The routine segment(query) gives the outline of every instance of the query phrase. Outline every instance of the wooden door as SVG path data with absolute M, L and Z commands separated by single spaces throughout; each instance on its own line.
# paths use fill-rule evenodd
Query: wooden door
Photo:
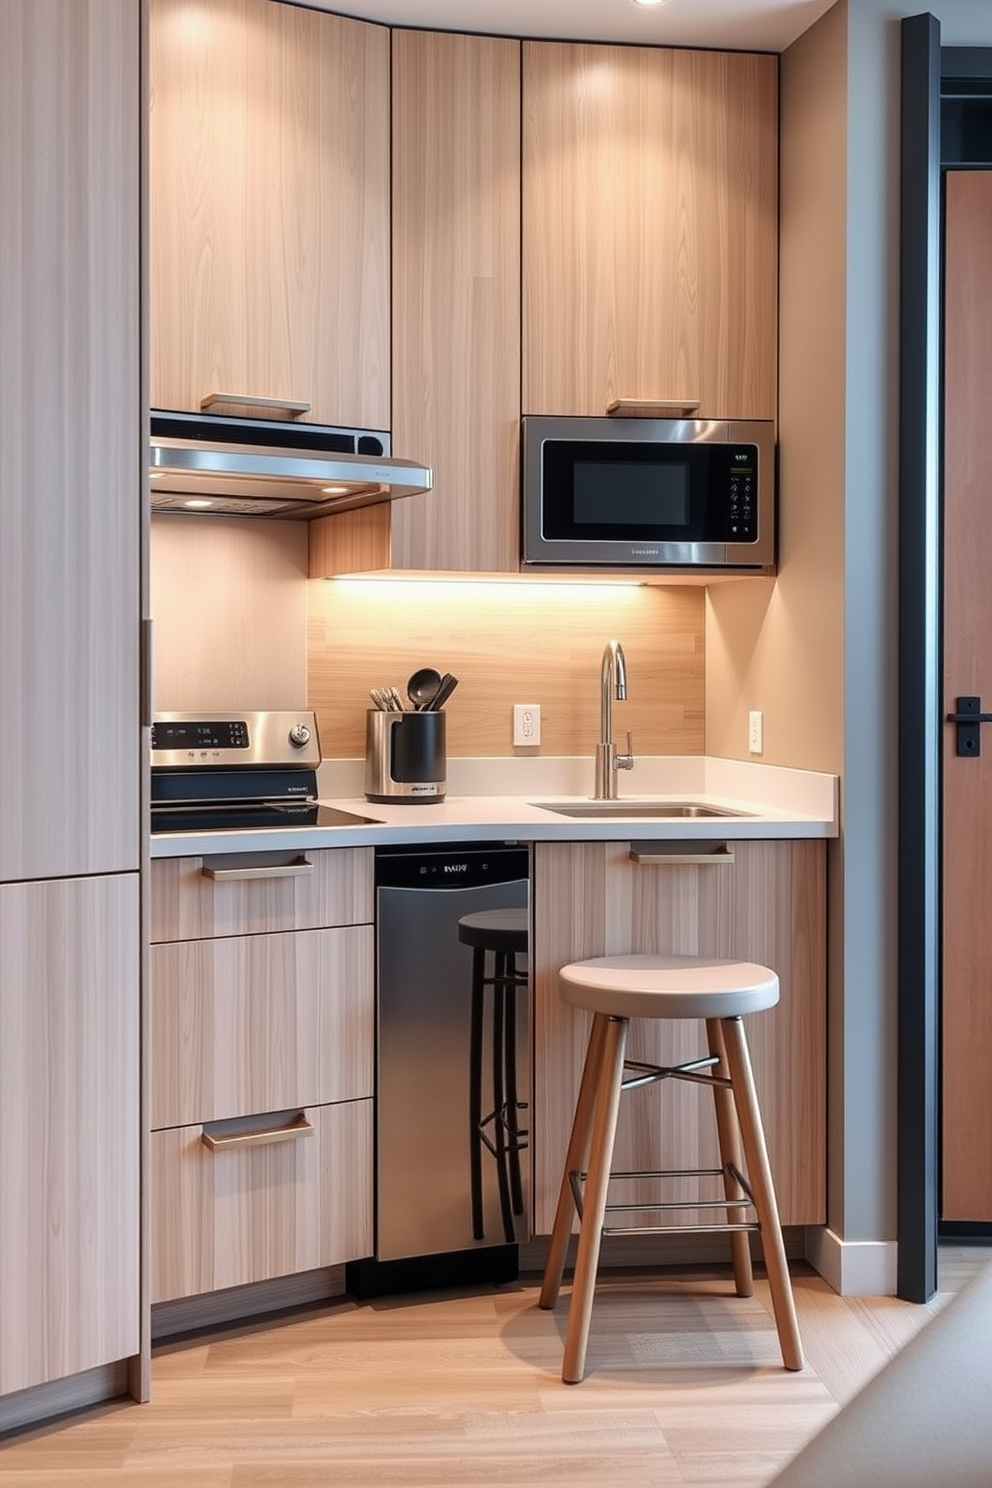
M 992 171 L 953 171 L 946 174 L 945 297 L 943 712 L 953 712 L 959 696 L 981 697 L 981 711 L 992 712 L 992 294 Z M 941 1217 L 944 1221 L 992 1222 L 992 802 L 992 731 L 981 727 L 977 755 L 956 755 L 956 726 L 945 722 L 943 757 L 942 1060 L 942 1146 Z
M 139 631 L 140 531 L 145 455 L 141 437 L 139 0 L 25 0 L 4 5 L 0 79 L 0 711 L 0 881 L 137 869 L 139 850 Z
M 138 874 L 0 886 L 0 1257 L 0 1396 L 139 1354 L 139 998 Z
M 389 429 L 389 29 L 271 0 L 151 0 L 150 220 L 151 405 L 198 411 L 202 397 L 221 392 L 307 402 L 312 421 Z
M 519 566 L 518 441 L 520 406 L 520 42 L 503 39 L 397 30 L 393 39 L 393 220 L 394 448 L 431 464 L 435 479 L 430 493 L 392 505 L 392 566 L 412 569 L 516 572 Z
M 703 418 L 774 419 L 777 411 L 777 59 L 773 56 L 527 41 L 523 49 L 523 409 L 524 413 L 603 415 L 611 397 L 698 400 Z
M 705 954 L 741 958 L 774 967 L 783 991 L 776 1008 L 745 1020 L 783 1224 L 823 1224 L 826 1206 L 825 843 L 814 841 L 736 841 L 733 863 L 633 862 L 630 843 L 538 843 L 535 848 L 534 998 L 535 1002 L 534 1112 L 535 1232 L 549 1233 L 591 1019 L 561 1002 L 557 971 L 567 962 L 592 956 L 629 953 Z M 614 1167 L 636 1169 L 708 1166 L 717 1162 L 711 1097 L 699 1087 L 672 1081 L 623 1103 Z M 703 1053 L 701 1024 L 682 1020 L 654 1023 L 645 1020 L 631 1029 L 630 1057 L 669 1065 Z

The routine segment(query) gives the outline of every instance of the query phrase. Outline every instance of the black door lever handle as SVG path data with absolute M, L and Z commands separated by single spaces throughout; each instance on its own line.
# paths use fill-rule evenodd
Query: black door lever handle
M 956 700 L 956 711 L 946 715 L 946 721 L 956 724 L 956 755 L 961 756 L 977 757 L 981 752 L 980 724 L 992 722 L 992 713 L 981 713 L 981 696 L 958 696 Z

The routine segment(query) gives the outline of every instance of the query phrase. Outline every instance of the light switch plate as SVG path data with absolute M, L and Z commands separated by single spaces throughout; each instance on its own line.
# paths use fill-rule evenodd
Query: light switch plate
M 763 750 L 763 713 L 758 710 L 750 710 L 749 715 L 749 752 L 753 754 L 761 754 Z

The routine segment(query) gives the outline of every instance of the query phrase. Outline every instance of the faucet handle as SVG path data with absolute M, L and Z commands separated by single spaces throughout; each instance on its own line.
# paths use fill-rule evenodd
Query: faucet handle
M 615 758 L 615 766 L 617 769 L 632 770 L 635 763 L 632 744 L 632 734 L 630 730 L 627 730 L 627 754 L 617 754 Z

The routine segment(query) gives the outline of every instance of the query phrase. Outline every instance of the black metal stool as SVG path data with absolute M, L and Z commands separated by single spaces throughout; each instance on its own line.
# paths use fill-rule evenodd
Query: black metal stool
M 495 1159 L 503 1233 L 508 1244 L 515 1239 L 514 1217 L 525 1210 L 519 1153 L 527 1148 L 528 1131 L 520 1125 L 519 1114 L 527 1105 L 518 1099 L 516 1060 L 516 989 L 527 985 L 528 975 L 517 965 L 517 956 L 526 954 L 528 946 L 528 914 L 525 908 L 506 908 L 475 912 L 461 917 L 458 926 L 459 941 L 473 948 L 471 1000 L 469 1122 L 472 1223 L 474 1239 L 485 1239 L 482 1173 L 482 1152 L 484 1146 Z M 492 1109 L 484 1115 L 482 1109 L 485 1044 L 485 1007 L 487 986 L 492 988 L 491 1056 Z M 492 952 L 493 970 L 487 975 L 486 957 Z

